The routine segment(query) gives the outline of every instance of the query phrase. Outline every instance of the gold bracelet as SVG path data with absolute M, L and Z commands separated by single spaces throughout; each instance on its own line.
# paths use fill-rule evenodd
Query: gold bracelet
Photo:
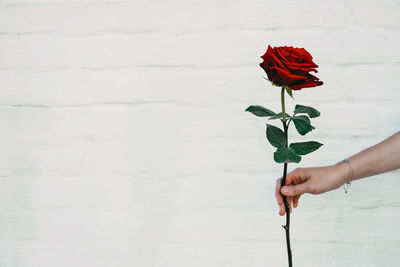
M 347 163 L 350 169 L 350 174 L 348 178 L 346 183 L 343 186 L 343 187 L 344 188 L 346 195 L 351 184 L 351 181 L 353 177 L 354 172 L 352 166 L 351 168 L 350 160 L 347 158 L 345 158 L 345 159 L 337 163 L 337 164 L 342 163 Z

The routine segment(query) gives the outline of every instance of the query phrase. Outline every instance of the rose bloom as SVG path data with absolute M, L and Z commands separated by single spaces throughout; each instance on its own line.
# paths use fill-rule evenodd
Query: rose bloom
M 275 84 L 281 86 L 287 86 L 294 90 L 299 90 L 303 88 L 319 86 L 324 83 L 309 72 L 319 72 L 315 69 L 319 66 L 312 61 L 312 56 L 303 48 L 297 48 L 284 46 L 278 47 L 274 47 L 268 46 L 266 53 L 261 57 L 263 61 L 260 65 L 266 72 L 269 80 Z

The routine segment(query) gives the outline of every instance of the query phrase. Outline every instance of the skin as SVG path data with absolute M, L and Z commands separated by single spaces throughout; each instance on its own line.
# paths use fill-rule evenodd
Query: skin
M 345 162 L 333 165 L 321 167 L 298 168 L 287 174 L 285 186 L 281 188 L 281 178 L 277 179 L 275 193 L 279 209 L 279 213 L 282 217 L 285 213 L 284 203 L 281 194 L 287 196 L 290 207 L 290 212 L 292 211 L 292 207 L 297 208 L 300 196 L 305 193 L 316 194 L 321 194 L 338 188 L 348 182 L 353 169 L 353 175 L 351 181 L 371 176 L 390 171 L 400 168 L 400 131 L 383 141 L 356 154 L 349 158 L 350 162 L 350 166 Z

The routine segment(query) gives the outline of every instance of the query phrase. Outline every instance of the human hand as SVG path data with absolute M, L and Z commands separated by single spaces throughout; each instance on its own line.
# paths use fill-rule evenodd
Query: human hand
M 337 164 L 331 166 L 307 168 L 298 168 L 287 174 L 285 185 L 282 189 L 281 186 L 281 182 L 282 178 L 279 178 L 276 183 L 276 187 L 275 191 L 276 197 L 279 207 L 279 213 L 282 217 L 285 213 L 285 209 L 282 194 L 287 196 L 290 212 L 292 211 L 292 207 L 297 208 L 300 196 L 305 193 L 320 194 L 337 188 L 344 184 L 348 175 L 348 171 L 346 164 Z

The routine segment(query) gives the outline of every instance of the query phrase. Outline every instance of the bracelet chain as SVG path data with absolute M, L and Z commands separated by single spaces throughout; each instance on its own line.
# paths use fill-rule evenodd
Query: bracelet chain
M 347 158 L 345 158 L 345 159 L 337 163 L 338 164 L 343 163 L 347 163 L 350 169 L 350 173 L 348 179 L 345 181 L 347 181 L 343 186 L 345 193 L 347 194 L 349 187 L 350 187 L 354 172 L 352 166 L 351 168 L 350 160 Z

